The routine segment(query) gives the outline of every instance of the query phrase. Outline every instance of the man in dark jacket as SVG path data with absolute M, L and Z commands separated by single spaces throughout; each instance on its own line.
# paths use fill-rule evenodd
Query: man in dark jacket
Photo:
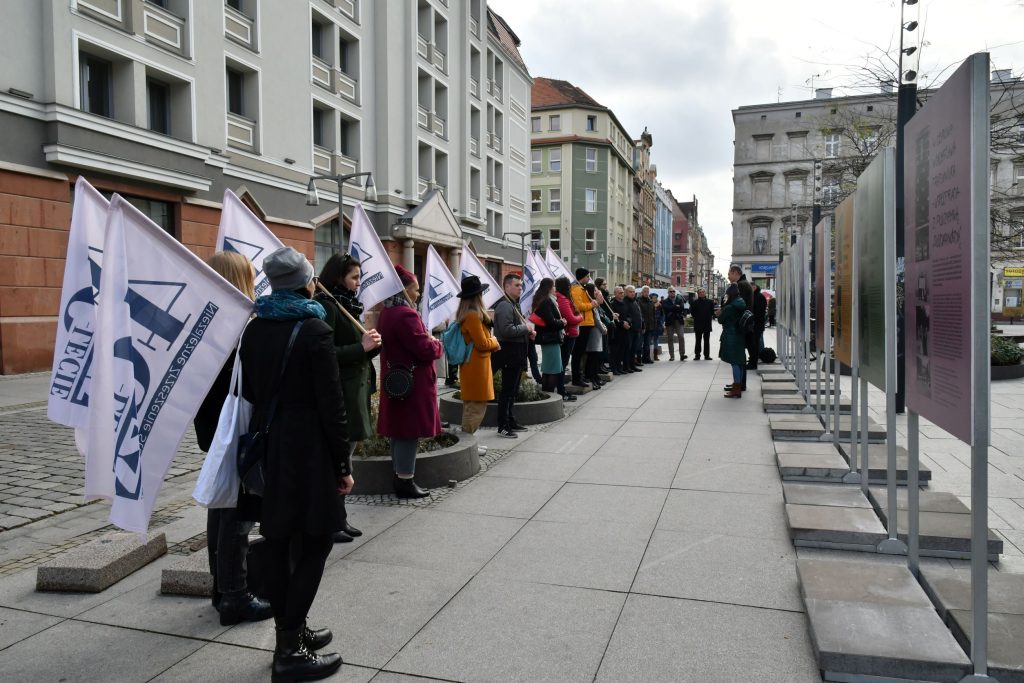
M 650 289 L 646 285 L 635 299 L 640 309 L 643 321 L 644 332 L 641 341 L 641 349 L 638 355 L 637 362 L 641 364 L 651 364 L 654 362 L 651 354 L 651 347 L 653 342 L 656 326 L 656 315 L 654 302 L 650 299 Z
M 761 288 L 755 284 L 752 288 L 752 310 L 754 317 L 754 330 L 746 336 L 747 349 L 749 358 L 747 368 L 756 370 L 758 366 L 759 355 L 762 344 L 762 338 L 765 327 L 767 314 L 767 301 L 761 292 Z
M 615 332 L 611 335 L 610 364 L 613 374 L 619 375 L 631 372 L 630 352 L 632 336 L 630 332 L 630 308 L 624 297 L 624 288 L 618 285 L 614 290 L 614 298 L 610 301 L 610 306 L 613 313 L 613 324 Z
M 703 287 L 698 289 L 696 299 L 692 302 L 690 310 L 694 321 L 695 347 L 695 359 L 700 360 L 703 347 L 703 358 L 711 361 L 710 350 L 710 336 L 714 314 L 714 302 L 706 296 L 706 291 Z
M 686 314 L 683 299 L 676 294 L 676 289 L 669 287 L 667 296 L 662 302 L 662 309 L 665 315 L 665 334 L 667 339 L 670 361 L 675 359 L 675 347 L 674 338 L 678 338 L 680 360 L 685 361 L 688 357 L 685 351 L 684 327 Z
M 643 314 L 637 299 L 637 294 L 634 286 L 629 285 L 625 287 L 625 299 L 627 306 L 630 333 L 629 352 L 628 356 L 629 362 L 627 367 L 637 372 L 642 371 L 641 347 L 644 333 Z
M 518 392 L 522 375 L 527 366 L 528 344 L 534 333 L 518 309 L 518 301 L 522 292 L 522 280 L 517 273 L 508 273 L 503 280 L 504 297 L 497 302 L 494 309 L 494 333 L 501 346 L 501 350 L 493 355 L 498 356 L 492 366 L 493 371 L 502 370 L 502 385 L 498 401 L 498 434 L 507 438 L 517 438 L 516 432 L 527 431 L 516 420 L 513 414 L 515 398 Z

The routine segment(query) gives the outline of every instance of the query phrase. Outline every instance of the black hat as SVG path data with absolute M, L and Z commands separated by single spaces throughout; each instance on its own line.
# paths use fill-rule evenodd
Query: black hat
M 461 282 L 461 291 L 457 297 L 461 299 L 470 299 L 486 292 L 489 287 L 487 284 L 482 284 L 480 278 L 474 274 L 463 278 Z
M 589 275 L 590 271 L 585 268 L 581 267 L 576 269 L 575 276 L 577 281 L 581 280 Z

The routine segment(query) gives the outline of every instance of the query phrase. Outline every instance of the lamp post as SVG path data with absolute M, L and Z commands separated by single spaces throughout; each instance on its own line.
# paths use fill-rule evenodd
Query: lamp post
M 316 180 L 327 180 L 336 181 L 338 188 L 339 230 L 341 242 L 341 252 L 345 253 L 345 242 L 343 224 L 343 219 L 341 215 L 343 198 L 342 194 L 343 184 L 348 180 L 365 176 L 365 199 L 370 202 L 376 202 L 377 195 L 371 172 L 361 172 L 341 175 L 319 175 L 310 177 L 307 187 L 307 206 L 318 206 L 320 202 L 316 184 Z
M 519 238 L 521 249 L 521 260 L 522 266 L 525 270 L 525 246 L 527 237 L 533 238 L 533 233 L 529 232 L 520 232 L 518 233 L 504 233 L 503 237 Z M 539 245 L 539 240 L 532 240 L 532 241 Z

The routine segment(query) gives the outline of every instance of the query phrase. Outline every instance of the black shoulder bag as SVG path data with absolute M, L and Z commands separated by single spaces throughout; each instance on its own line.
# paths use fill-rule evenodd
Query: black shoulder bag
M 248 495 L 263 496 L 265 489 L 264 465 L 267 453 L 269 430 L 275 414 L 285 370 L 295 342 L 304 320 L 300 320 L 295 323 L 283 357 L 280 370 L 271 395 L 271 400 L 261 428 L 256 431 L 244 433 L 238 437 L 237 466 L 241 484 L 242 492 Z

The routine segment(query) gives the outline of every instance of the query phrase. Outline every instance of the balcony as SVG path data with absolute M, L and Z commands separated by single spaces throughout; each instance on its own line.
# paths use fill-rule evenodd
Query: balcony
M 474 78 L 470 78 L 470 91 L 471 95 L 480 100 L 480 84 L 478 79 Z
M 157 5 L 146 3 L 143 6 L 143 32 L 148 42 L 162 46 L 179 55 L 186 56 L 185 38 L 186 32 L 186 20 L 174 14 Z
M 240 43 L 246 47 L 255 50 L 255 25 L 254 20 L 241 12 L 225 4 L 224 7 L 224 28 L 226 37 Z
M 354 21 L 357 21 L 355 0 L 333 0 L 334 5 L 344 14 Z
M 334 173 L 332 155 L 331 151 L 318 145 L 314 145 L 313 150 L 313 167 L 315 172 L 326 175 L 330 175 Z
M 480 217 L 479 198 L 471 197 L 469 201 L 470 214 L 475 217 Z
M 311 74 L 312 82 L 327 90 L 333 91 L 332 84 L 332 66 L 316 56 L 312 56 L 311 61 Z
M 430 180 L 419 176 L 417 184 L 417 193 L 418 197 L 422 198 L 429 190 L 431 184 Z
M 469 22 L 470 32 L 472 36 L 479 38 L 479 24 L 478 20 L 474 17 L 470 17 Z
M 503 101 L 502 86 L 498 83 L 492 79 L 488 79 L 488 93 L 501 103 Z
M 489 147 L 499 153 L 503 152 L 502 151 L 503 145 L 503 141 L 501 137 L 493 133 L 487 133 L 487 143 Z
M 420 105 L 417 111 L 417 122 L 420 127 L 430 131 L 430 114 L 429 110 Z
M 359 104 L 358 82 L 355 78 L 343 71 L 339 70 L 335 70 L 334 74 L 335 78 L 334 85 L 334 91 L 341 96 L 355 104 Z
M 439 49 L 436 45 L 430 45 L 430 60 L 433 65 L 438 68 L 441 72 L 446 73 L 446 54 Z
M 434 133 L 440 137 L 445 138 L 446 124 L 446 120 L 442 118 L 435 113 L 431 117 L 431 128 Z
M 334 173 L 340 175 L 354 173 L 358 172 L 358 160 L 347 156 L 344 153 L 334 154 Z
M 488 187 L 487 197 L 493 202 L 500 205 L 502 202 L 502 188 L 492 185 Z
M 476 138 L 471 137 L 469 143 L 469 148 L 470 152 L 473 156 L 480 157 L 479 140 Z
M 430 46 L 424 37 L 420 35 L 417 35 L 417 54 L 424 59 L 430 61 Z
M 256 151 L 257 129 L 257 122 L 235 114 L 227 113 L 227 142 L 229 146 L 250 151 Z

